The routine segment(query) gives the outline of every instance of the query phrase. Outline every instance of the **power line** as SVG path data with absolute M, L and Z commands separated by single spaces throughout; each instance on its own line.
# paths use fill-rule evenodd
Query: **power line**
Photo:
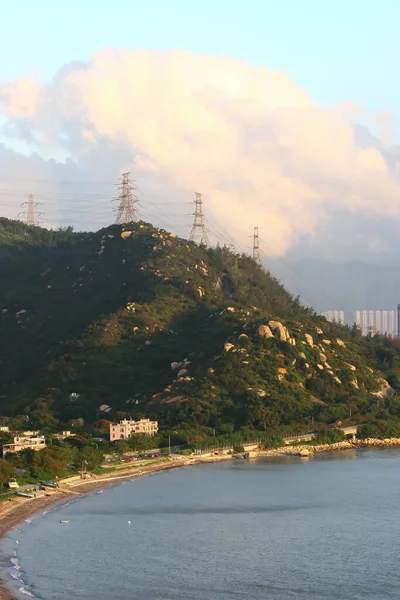
M 195 210 L 193 214 L 194 218 L 192 228 L 189 237 L 189 241 L 195 241 L 195 238 L 199 238 L 201 243 L 203 243 L 208 249 L 210 246 L 210 244 L 206 227 L 205 216 L 203 211 L 202 194 L 195 192 Z
M 138 204 L 138 198 L 132 193 L 138 189 L 129 178 L 130 172 L 122 173 L 121 182 L 119 187 L 120 193 L 118 198 L 119 202 L 117 213 L 116 224 L 125 224 L 137 221 L 137 216 L 135 204 Z

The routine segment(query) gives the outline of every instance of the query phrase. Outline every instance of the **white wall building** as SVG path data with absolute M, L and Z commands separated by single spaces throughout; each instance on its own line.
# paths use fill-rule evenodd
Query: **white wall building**
M 327 320 L 331 322 L 335 322 L 340 324 L 344 324 L 344 311 L 342 310 L 329 310 L 322 313 L 322 314 Z
M 398 311 L 392 310 L 357 310 L 355 313 L 355 323 L 361 330 L 363 335 L 374 334 L 378 333 L 396 338 L 398 334 Z
M 141 434 L 152 436 L 156 435 L 158 431 L 158 425 L 157 421 L 152 421 L 149 419 L 142 419 L 138 421 L 124 419 L 117 423 L 110 423 L 110 441 L 115 441 L 121 439 L 128 440 L 132 435 Z
M 3 457 L 10 453 L 15 453 L 20 452 L 26 449 L 31 449 L 37 451 L 41 450 L 46 448 L 46 438 L 43 436 L 31 437 L 27 437 L 23 435 L 19 435 L 14 437 L 14 442 L 9 444 L 3 444 Z

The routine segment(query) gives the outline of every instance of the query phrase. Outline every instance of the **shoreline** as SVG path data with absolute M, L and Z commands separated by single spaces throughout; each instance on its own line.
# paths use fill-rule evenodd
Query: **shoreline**
M 400 438 L 391 438 L 382 440 L 373 439 L 337 442 L 333 444 L 324 444 L 318 445 L 306 444 L 286 446 L 274 449 L 256 451 L 239 455 L 225 454 L 207 454 L 189 457 L 176 457 L 157 464 L 151 464 L 141 467 L 133 467 L 121 468 L 120 472 L 114 471 L 107 475 L 93 476 L 85 480 L 75 477 L 65 480 L 60 480 L 58 491 L 42 493 L 33 499 L 27 499 L 10 496 L 11 501 L 2 503 L 0 507 L 0 539 L 3 539 L 10 530 L 25 520 L 39 512 L 43 509 L 64 499 L 67 500 L 77 495 L 85 496 L 90 493 L 126 479 L 132 479 L 146 475 L 163 471 L 187 466 L 220 462 L 246 456 L 251 459 L 266 457 L 287 457 L 312 458 L 314 454 L 343 450 L 379 447 L 383 448 L 400 446 Z M 0 600 L 17 600 L 14 595 L 7 586 L 7 580 L 0 579 Z

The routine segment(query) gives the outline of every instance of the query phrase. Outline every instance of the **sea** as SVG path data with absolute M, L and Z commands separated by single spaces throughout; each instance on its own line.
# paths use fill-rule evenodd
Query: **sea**
M 17 598 L 35 597 L 45 600 L 394 600 L 400 600 L 400 449 L 357 449 L 341 452 L 321 453 L 310 459 L 292 457 L 226 461 L 220 463 L 179 468 L 139 478 L 52 506 L 11 530 L 2 543 L 1 574 Z

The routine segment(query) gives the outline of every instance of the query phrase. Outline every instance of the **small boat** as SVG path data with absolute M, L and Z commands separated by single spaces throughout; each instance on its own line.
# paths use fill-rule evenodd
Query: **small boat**
M 19 487 L 19 485 L 16 479 L 14 478 L 13 478 L 9 480 L 7 485 L 8 485 L 9 488 L 14 489 L 18 489 Z
M 43 487 L 47 487 L 56 488 L 58 487 L 57 483 L 46 481 L 39 480 L 39 484 Z
M 14 493 L 18 496 L 28 498 L 35 498 L 35 495 L 31 493 L 21 492 L 22 491 L 17 491 Z
M 70 523 L 70 520 L 60 520 L 61 525 L 62 524 L 65 524 Z

